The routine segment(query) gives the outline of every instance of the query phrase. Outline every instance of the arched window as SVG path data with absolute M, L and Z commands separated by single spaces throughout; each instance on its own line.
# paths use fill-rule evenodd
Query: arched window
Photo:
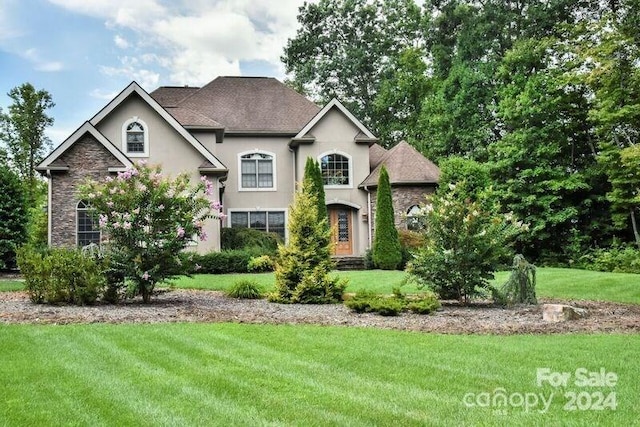
M 351 158 L 347 155 L 339 153 L 328 153 L 320 156 L 319 160 L 324 186 L 345 187 L 349 187 L 352 185 L 351 170 Z
M 142 120 L 137 117 L 133 117 L 125 122 L 123 126 L 123 150 L 128 156 L 135 157 L 147 157 L 149 152 L 148 147 L 149 136 L 148 135 L 148 127 Z
M 407 211 L 406 222 L 408 230 L 418 230 L 422 228 L 423 222 L 423 217 L 421 208 L 417 205 L 412 205 Z
M 239 190 L 276 190 L 275 156 L 272 152 L 256 151 L 241 153 L 239 155 L 240 170 L 239 183 Z
M 93 243 L 96 244 L 100 244 L 101 237 L 101 233 L 97 222 L 92 215 L 89 203 L 83 200 L 78 202 L 76 210 L 77 218 L 77 225 L 76 229 L 77 237 L 77 244 L 79 247 L 83 247 Z

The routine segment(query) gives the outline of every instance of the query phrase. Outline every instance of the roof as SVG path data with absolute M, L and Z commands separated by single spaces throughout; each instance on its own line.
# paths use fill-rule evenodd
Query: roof
M 405 141 L 402 141 L 394 147 L 387 151 L 378 164 L 368 177 L 360 184 L 360 187 L 377 187 L 380 171 L 383 165 L 387 170 L 391 185 L 408 185 L 413 184 L 417 185 L 432 184 L 437 184 L 440 177 L 440 171 L 438 167 Z
M 387 151 L 385 148 L 378 144 L 372 144 L 369 149 L 369 156 L 370 170 L 374 170 L 382 160 L 385 155 L 386 155 Z
M 218 77 L 200 89 L 190 88 L 162 87 L 150 94 L 164 107 L 177 107 L 193 111 L 225 127 L 225 133 L 278 133 L 295 135 L 320 111 L 319 107 L 302 95 L 274 78 L 260 77 Z M 175 118 L 184 126 L 192 125 L 190 118 L 177 113 Z
M 210 118 L 205 116 L 202 114 L 187 108 L 181 107 L 165 107 L 165 110 L 175 118 L 182 126 L 187 127 L 209 128 L 220 129 L 224 128 L 221 124 Z
M 149 94 L 160 104 L 165 108 L 170 107 L 174 107 L 178 105 L 178 103 L 199 90 L 199 87 L 181 86 L 163 86 L 165 87 L 160 87 Z

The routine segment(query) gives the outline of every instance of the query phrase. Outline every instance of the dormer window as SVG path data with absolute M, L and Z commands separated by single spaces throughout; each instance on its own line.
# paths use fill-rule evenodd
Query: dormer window
M 123 150 L 129 157 L 148 157 L 148 127 L 142 120 L 137 117 L 134 117 L 126 121 L 123 127 Z

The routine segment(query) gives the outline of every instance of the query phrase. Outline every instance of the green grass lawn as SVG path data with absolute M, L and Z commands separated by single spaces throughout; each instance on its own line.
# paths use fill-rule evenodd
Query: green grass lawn
M 640 335 L 450 336 L 359 328 L 278 325 L 206 324 L 103 325 L 0 325 L 0 418 L 3 425 L 304 425 L 519 425 L 637 425 L 640 390 Z M 570 399 L 565 393 L 582 393 L 595 401 L 597 392 L 616 395 L 616 409 L 565 411 Z M 575 384 L 574 372 L 579 368 L 616 373 L 619 382 L 613 387 L 581 387 Z M 555 372 L 569 372 L 573 375 L 566 387 L 536 386 L 537 368 L 548 368 Z M 487 392 L 491 396 L 501 387 L 514 404 L 478 406 L 478 397 Z M 541 402 L 525 411 L 517 395 L 530 393 L 552 401 L 546 414 Z
M 620 273 L 606 273 L 583 270 L 555 268 L 539 268 L 537 272 L 537 297 L 585 300 L 597 300 L 632 303 L 640 303 L 640 275 Z M 266 290 L 272 289 L 274 282 L 274 273 L 263 273 L 253 274 L 196 275 L 191 278 L 181 277 L 174 282 L 174 286 L 182 288 L 225 290 L 241 279 L 248 279 L 255 280 Z M 364 271 L 346 271 L 333 273 L 350 280 L 347 292 L 355 292 L 361 289 L 369 289 L 379 293 L 391 293 L 394 286 L 399 286 L 406 274 L 398 271 L 366 270 Z M 495 284 L 502 284 L 508 278 L 508 272 L 501 272 L 496 275 Z M 414 286 L 403 286 L 402 291 L 409 293 L 418 291 Z
M 23 281 L 13 280 L 0 280 L 0 292 L 13 291 L 19 291 L 24 289 L 24 283 Z

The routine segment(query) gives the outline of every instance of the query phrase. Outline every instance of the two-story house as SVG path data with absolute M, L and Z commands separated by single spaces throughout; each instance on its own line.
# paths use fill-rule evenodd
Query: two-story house
M 88 213 L 86 202 L 77 197 L 77 187 L 86 177 L 101 178 L 125 169 L 141 159 L 161 165 L 164 173 L 174 176 L 187 171 L 195 181 L 204 175 L 213 182 L 217 190 L 212 198 L 222 203 L 226 217 L 223 221 L 211 219 L 204 229 L 211 239 L 197 244 L 196 250 L 203 252 L 220 249 L 220 227 L 248 227 L 277 233 L 287 239 L 288 208 L 293 200 L 297 182 L 301 181 L 307 156 L 317 159 L 321 165 L 330 220 L 335 229 L 336 255 L 361 255 L 371 246 L 377 177 L 381 165 L 387 166 L 392 182 L 398 225 L 435 188 L 439 175 L 438 168 L 405 142 L 387 151 L 377 144 L 377 138 L 336 99 L 321 108 L 300 94 L 273 78 L 239 77 L 219 77 L 202 87 L 162 87 L 149 93 L 133 82 L 54 150 L 37 168 L 49 181 L 49 244 L 56 246 L 82 245 L 100 241 L 100 233 Z

